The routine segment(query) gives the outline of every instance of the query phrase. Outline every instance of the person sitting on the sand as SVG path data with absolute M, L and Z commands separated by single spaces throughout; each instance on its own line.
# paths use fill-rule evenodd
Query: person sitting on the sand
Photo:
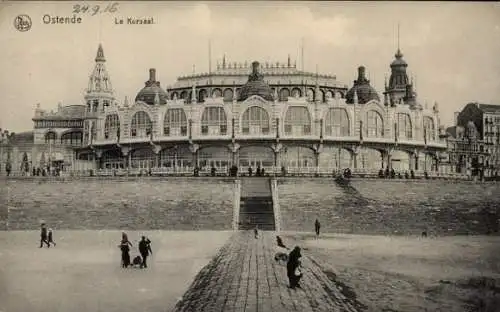
M 287 249 L 289 248 L 285 246 L 280 236 L 276 236 L 277 244 L 279 247 Z
M 119 247 L 120 248 L 122 253 L 121 256 L 122 262 L 122 266 L 123 268 L 127 268 L 131 264 L 130 257 L 130 253 L 129 255 L 130 250 L 129 246 L 132 247 L 134 246 L 129 242 L 127 234 L 124 231 L 122 234 L 122 239 L 120 244 Z

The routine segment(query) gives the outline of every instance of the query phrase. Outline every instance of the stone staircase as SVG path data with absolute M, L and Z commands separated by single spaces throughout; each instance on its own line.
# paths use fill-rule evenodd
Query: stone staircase
M 241 178 L 241 185 L 240 209 L 239 216 L 239 230 L 246 230 L 253 229 L 257 226 L 261 230 L 275 231 L 275 223 L 271 190 L 270 180 L 266 178 L 251 177 L 253 178 Z

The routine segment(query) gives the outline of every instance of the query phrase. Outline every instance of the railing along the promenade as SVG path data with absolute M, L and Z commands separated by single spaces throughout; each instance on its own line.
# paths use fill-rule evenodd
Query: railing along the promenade
M 169 176 L 194 176 L 194 167 L 160 167 L 148 169 L 146 168 L 104 169 L 68 170 L 59 172 L 61 177 L 110 176 Z M 345 169 L 340 169 L 336 167 L 300 167 L 288 166 L 284 167 L 272 166 L 266 166 L 261 168 L 266 176 L 312 177 L 316 176 L 323 177 L 329 177 L 336 176 L 343 173 Z M 438 179 L 461 180 L 475 180 L 468 174 L 447 172 L 429 171 L 427 173 L 423 170 L 414 170 L 414 176 L 418 179 Z M 351 170 L 353 177 L 375 178 L 379 178 L 379 170 L 373 169 L 364 169 L 359 168 Z M 215 172 L 215 176 L 230 176 L 229 167 L 225 166 L 216 168 Z M 31 172 L 12 171 L 9 177 L 33 177 Z M 198 172 L 198 176 L 212 176 L 212 168 L 208 167 L 203 167 Z M 248 167 L 240 167 L 238 171 L 238 176 L 248 176 Z M 395 178 L 406 179 L 405 172 L 397 170 Z M 256 168 L 253 168 L 252 176 L 256 176 Z M 2 172 L 0 176 L 6 176 L 6 172 Z M 51 177 L 55 175 L 46 175 L 46 177 Z

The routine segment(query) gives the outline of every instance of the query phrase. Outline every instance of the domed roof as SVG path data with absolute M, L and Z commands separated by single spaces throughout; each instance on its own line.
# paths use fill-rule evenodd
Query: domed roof
M 391 64 L 390 66 L 392 67 L 397 66 L 408 66 L 408 65 L 405 60 L 402 59 L 403 55 L 399 49 L 398 48 L 396 55 L 395 53 L 395 58 L 396 58 Z
M 365 74 L 365 67 L 361 66 L 358 69 L 358 79 L 354 81 L 353 87 L 347 92 L 346 97 L 346 103 L 350 104 L 354 104 L 354 96 L 357 92 L 358 102 L 360 104 L 364 104 L 372 100 L 381 101 L 377 92 L 370 84 L 369 80 L 366 79 Z
M 149 105 L 155 105 L 155 98 L 158 93 L 159 99 L 159 104 L 166 104 L 166 99 L 167 101 L 168 96 L 167 92 L 160 87 L 160 82 L 156 80 L 156 73 L 155 69 L 150 69 L 150 76 L 149 80 L 145 82 L 145 87 L 139 91 L 134 101 L 142 101 Z
M 259 71 L 259 62 L 255 61 L 252 64 L 252 72 L 249 76 L 248 81 L 240 90 L 238 101 L 242 101 L 246 100 L 249 96 L 257 95 L 263 98 L 268 101 L 273 101 L 274 99 L 272 90 L 268 84 L 263 80 L 263 75 Z

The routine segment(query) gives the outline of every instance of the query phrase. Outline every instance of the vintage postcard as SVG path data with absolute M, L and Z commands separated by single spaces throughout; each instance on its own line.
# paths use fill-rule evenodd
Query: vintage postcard
M 74 312 L 121 311 L 229 312 L 434 311 L 500 312 L 500 5 L 496 3 L 403 2 L 153 1 L 2 1 L 0 5 L 0 263 L 0 312 Z

